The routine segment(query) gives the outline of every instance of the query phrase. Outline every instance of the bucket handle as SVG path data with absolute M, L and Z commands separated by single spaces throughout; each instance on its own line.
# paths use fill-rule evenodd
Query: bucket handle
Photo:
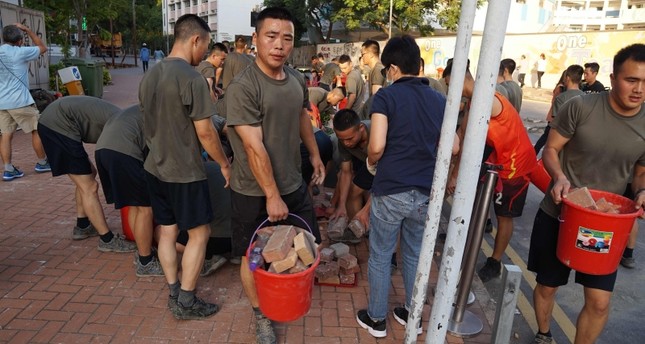
M 258 231 L 267 223 L 269 222 L 269 218 L 267 217 L 264 221 L 260 223 L 254 232 L 251 239 L 248 247 L 250 248 L 252 245 L 256 236 Z M 305 225 L 307 230 L 312 234 L 313 234 L 313 232 L 311 228 L 307 222 L 301 217 L 298 215 L 293 213 L 289 213 L 288 216 L 290 216 L 294 217 L 299 220 Z
M 562 219 L 560 215 L 558 215 L 557 220 L 561 223 L 563 223 L 566 222 Z

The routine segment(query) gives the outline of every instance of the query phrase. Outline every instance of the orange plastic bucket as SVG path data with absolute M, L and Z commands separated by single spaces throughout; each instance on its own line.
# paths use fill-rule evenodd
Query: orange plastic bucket
M 529 176 L 530 180 L 538 189 L 545 194 L 551 181 L 551 177 L 546 170 L 543 163 L 542 159 L 539 159 L 536 166 Z
M 288 322 L 296 320 L 302 317 L 309 311 L 311 304 L 314 281 L 314 273 L 320 262 L 320 255 L 316 253 L 316 258 L 313 264 L 306 270 L 299 273 L 291 274 L 281 274 L 271 273 L 261 268 L 257 268 L 253 273 L 260 308 L 263 314 L 269 319 L 280 322 Z M 255 243 L 248 247 L 246 254 L 248 260 L 250 257 L 250 252 Z M 290 216 L 296 217 L 308 226 L 306 222 L 296 215 L 290 213 Z M 259 230 L 268 220 L 258 227 Z
M 577 271 L 594 275 L 606 275 L 616 271 L 626 245 L 635 220 L 643 213 L 642 209 L 636 210 L 634 202 L 626 197 L 603 191 L 589 190 L 594 200 L 602 198 L 616 205 L 620 205 L 620 214 L 609 214 L 588 209 L 573 203 L 564 198 L 561 215 L 557 249 L 557 257 L 562 263 Z

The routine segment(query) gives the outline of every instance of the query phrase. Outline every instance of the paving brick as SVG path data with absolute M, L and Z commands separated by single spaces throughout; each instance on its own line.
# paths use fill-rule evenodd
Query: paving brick
M 285 258 L 281 260 L 273 261 L 271 264 L 270 269 L 272 269 L 278 273 L 281 273 L 295 266 L 298 259 L 298 255 L 295 249 L 291 248 Z
M 357 258 L 353 255 L 348 253 L 348 254 L 343 255 L 338 257 L 338 263 L 339 267 L 346 269 L 352 269 L 358 266 L 358 262 Z
M 9 308 L 4 308 L 0 314 L 0 329 L 4 327 L 12 320 L 21 312 L 21 309 Z
M 89 343 L 92 339 L 93 335 L 89 334 L 66 333 L 59 333 L 59 334 L 55 336 L 52 342 L 57 343 Z
M 336 243 L 332 245 L 330 245 L 330 248 L 334 250 L 335 254 L 335 257 L 340 257 L 349 253 L 349 246 L 343 243 Z
M 7 342 L 10 344 L 17 344 L 28 343 L 32 342 L 32 338 L 37 334 L 37 331 L 19 331 L 12 337 L 10 341 Z
M 46 323 L 46 321 L 38 320 L 26 319 L 22 319 L 14 318 L 10 323 L 6 325 L 6 329 L 24 330 L 33 331 L 37 331 L 41 329 Z
M 273 234 L 262 251 L 262 255 L 266 263 L 269 263 L 285 259 L 289 252 L 293 244 L 293 240 L 296 235 L 295 227 L 291 226 L 281 225 L 282 226 L 277 226 Z
M 300 259 L 304 265 L 308 265 L 312 264 L 315 260 L 314 253 L 306 239 L 304 232 L 300 232 L 294 239 L 294 247 Z
M 17 318 L 26 319 L 31 319 L 45 307 L 48 303 L 48 301 L 38 300 L 33 300 L 17 317 Z
M 70 320 L 73 315 L 73 313 L 72 312 L 68 312 L 52 310 L 43 310 L 37 314 L 34 318 L 35 319 L 53 321 L 66 321 Z
M 31 340 L 31 342 L 36 343 L 49 343 L 59 332 L 66 323 L 62 321 L 49 321 Z

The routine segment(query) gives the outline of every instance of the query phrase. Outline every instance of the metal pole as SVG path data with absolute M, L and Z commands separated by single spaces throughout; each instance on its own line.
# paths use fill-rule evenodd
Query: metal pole
M 426 343 L 430 344 L 444 342 L 457 283 L 459 279 L 459 269 L 463 256 L 464 242 L 467 234 L 479 172 L 493 99 L 494 92 L 510 6 L 510 0 L 499 0 L 493 2 L 489 2 L 476 79 L 466 134 L 464 141 L 455 195 L 447 233 L 436 292 L 434 300 Z M 456 86 L 453 81 L 460 80 L 460 76 L 451 76 L 450 92 L 455 86 L 461 94 L 462 85 Z M 456 46 L 456 57 L 460 47 Z M 460 25 L 460 30 L 465 29 Z
M 417 339 L 417 330 L 426 296 L 431 265 L 434 254 L 434 247 L 438 231 L 451 157 L 457 122 L 466 67 L 472 34 L 472 29 L 477 4 L 477 0 L 463 0 L 459 25 L 459 29 L 456 40 L 451 85 L 448 93 L 437 156 L 424 232 L 411 303 L 411 308 L 405 332 L 405 343 L 415 343 Z M 436 327 L 429 327 L 428 338 L 435 332 Z M 440 340 L 432 343 L 443 343 L 445 336 L 445 331 Z M 450 298 L 454 297 L 454 289 Z
M 518 295 L 522 278 L 522 271 L 517 265 L 504 265 L 502 272 L 502 284 L 504 287 L 502 294 L 496 297 L 497 304 L 492 336 L 491 343 L 498 344 L 504 344 L 509 342 L 511 335 Z
M 136 68 L 138 65 L 137 56 L 137 52 L 136 31 L 136 17 L 135 4 L 135 0 L 132 0 L 132 8 L 133 26 L 133 30 L 132 34 L 134 53 L 134 62 Z
M 391 39 L 392 35 L 392 23 L 393 5 L 393 0 L 390 0 L 389 18 L 389 28 L 388 39 Z
M 483 328 L 483 322 L 474 315 L 464 317 L 466 304 L 472 283 L 477 258 L 483 238 L 485 225 L 488 215 L 488 208 L 490 204 L 498 177 L 498 173 L 494 171 L 488 171 L 483 186 L 479 188 L 476 202 L 477 206 L 473 210 L 473 221 L 471 221 L 469 229 L 470 245 L 467 245 L 467 250 L 466 255 L 463 261 L 463 265 L 457 298 L 448 330 L 451 333 L 461 337 L 471 336 L 480 332 Z

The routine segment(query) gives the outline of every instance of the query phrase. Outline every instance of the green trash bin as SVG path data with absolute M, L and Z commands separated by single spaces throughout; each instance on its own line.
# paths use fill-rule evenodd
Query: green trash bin
M 82 83 L 85 95 L 102 98 L 103 92 L 103 69 L 105 65 L 104 61 L 84 60 L 86 59 L 71 58 L 62 61 L 65 66 L 77 66 L 81 74 L 81 83 Z

